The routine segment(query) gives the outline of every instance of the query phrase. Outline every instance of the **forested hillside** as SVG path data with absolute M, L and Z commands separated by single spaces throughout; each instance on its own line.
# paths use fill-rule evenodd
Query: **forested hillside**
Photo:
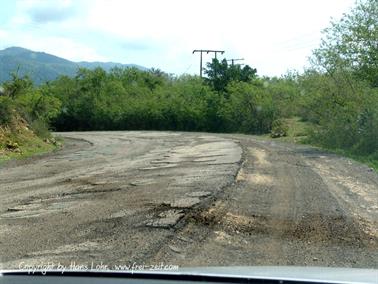
M 4 86 L 4 91 L 0 99 L 0 124 L 5 125 L 10 123 L 14 113 L 18 113 L 38 132 L 44 132 L 45 126 L 56 131 L 79 130 L 134 130 L 138 129 L 225 132 L 237 132 L 257 134 L 271 133 L 272 137 L 285 136 L 290 131 L 288 121 L 295 116 L 307 125 L 302 141 L 358 156 L 373 163 L 378 161 L 378 8 L 376 0 L 360 1 L 351 12 L 325 30 L 322 44 L 311 56 L 311 67 L 302 74 L 288 74 L 279 78 L 260 77 L 251 66 L 229 65 L 226 60 L 219 61 L 215 59 L 207 65 L 205 79 L 188 75 L 176 77 L 155 69 L 144 71 L 133 68 L 114 68 L 107 72 L 102 69 L 79 69 L 74 77 L 62 76 L 55 80 L 36 88 L 28 77 L 21 78 L 15 75 Z
M 107 71 L 114 67 L 119 67 L 123 68 L 130 67 L 135 67 L 142 70 L 147 70 L 144 67 L 132 64 L 123 64 L 111 62 L 75 62 L 43 52 L 36 52 L 28 49 L 17 47 L 10 47 L 0 51 L 0 84 L 11 79 L 11 73 L 15 72 L 20 76 L 28 76 L 35 84 L 39 85 L 58 78 L 59 76 L 64 75 L 73 77 L 78 69 L 81 67 L 92 69 L 100 67 Z

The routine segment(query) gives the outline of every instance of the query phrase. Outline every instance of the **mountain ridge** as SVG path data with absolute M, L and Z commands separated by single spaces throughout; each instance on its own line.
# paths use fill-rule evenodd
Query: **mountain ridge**
M 100 67 L 107 71 L 114 67 L 127 68 L 134 67 L 143 70 L 148 70 L 145 67 L 134 64 L 125 64 L 114 62 L 103 62 L 97 61 L 93 62 L 87 61 L 82 61 L 76 62 L 51 54 L 45 52 L 35 51 L 21 47 L 17 47 L 10 47 L 0 50 L 0 84 L 10 79 L 12 72 L 16 72 L 21 76 L 28 75 L 35 84 L 41 84 L 45 82 L 53 80 L 62 75 L 70 76 L 70 77 L 74 76 L 79 68 L 84 68 L 93 69 L 97 67 Z

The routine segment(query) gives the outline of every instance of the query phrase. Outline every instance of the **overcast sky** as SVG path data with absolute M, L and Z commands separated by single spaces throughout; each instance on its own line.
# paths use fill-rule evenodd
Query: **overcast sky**
M 227 1 L 213 0 L 83 0 L 0 0 L 0 49 L 12 46 L 19 46 L 38 51 L 43 51 L 75 61 L 111 61 L 125 63 L 133 63 L 145 66 L 159 68 L 167 72 L 179 74 L 185 73 L 198 74 L 199 68 L 199 54 L 192 55 L 192 49 L 225 49 L 225 58 L 245 58 L 244 62 L 257 69 L 259 75 L 279 76 L 289 70 L 302 70 L 312 50 L 320 44 L 321 31 L 328 26 L 331 18 L 338 19 L 353 6 L 355 0 L 231 0 Z M 211 60 L 211 55 L 207 55 L 204 60 Z

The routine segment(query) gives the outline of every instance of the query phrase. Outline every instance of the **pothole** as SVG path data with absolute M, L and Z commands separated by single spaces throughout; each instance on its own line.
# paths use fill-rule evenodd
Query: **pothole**
M 56 202 L 52 202 L 46 203 L 40 200 L 36 202 L 28 203 L 15 206 L 7 209 L 7 211 L 1 215 L 1 218 L 10 218 L 14 219 L 21 218 L 26 218 L 37 217 L 54 212 L 61 211 L 65 209 L 70 208 L 81 203 L 80 201 L 76 200 L 57 200 Z
M 173 208 L 190 208 L 199 203 L 200 203 L 200 199 L 197 197 L 188 197 L 186 198 L 178 199 L 171 202 L 167 202 L 162 204 L 167 205 Z
M 193 192 L 186 194 L 196 197 L 187 197 L 179 199 L 172 201 L 163 202 L 158 208 L 158 213 L 153 213 L 156 216 L 144 223 L 146 227 L 166 228 L 170 228 L 174 226 L 178 223 L 180 219 L 184 217 L 185 211 L 200 203 L 200 197 L 205 197 L 210 195 L 210 192 L 203 191 Z
M 184 211 L 182 210 L 172 209 L 167 211 L 161 212 L 158 216 L 158 218 L 146 222 L 146 226 L 151 227 L 168 228 L 172 227 L 177 224 L 177 223 L 184 215 Z
M 211 192 L 207 191 L 199 191 L 195 192 L 191 192 L 186 194 L 187 196 L 192 197 L 196 197 L 200 198 L 203 197 L 207 197 L 211 195 Z

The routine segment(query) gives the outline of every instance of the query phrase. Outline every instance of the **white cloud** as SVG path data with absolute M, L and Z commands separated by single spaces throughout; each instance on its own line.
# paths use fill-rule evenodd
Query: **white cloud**
M 306 58 L 319 43 L 322 29 L 328 26 L 331 15 L 337 18 L 353 4 L 355 0 L 314 0 L 310 1 L 294 0 L 281 1 L 277 0 L 234 0 L 230 1 L 172 0 L 105 0 L 81 1 L 59 0 L 52 1 L 38 0 L 26 0 L 18 2 L 17 9 L 11 24 L 7 28 L 9 44 L 38 49 L 71 59 L 80 60 L 109 60 L 127 63 L 132 62 L 150 67 L 154 66 L 170 72 L 183 73 L 183 72 L 198 73 L 198 55 L 190 54 L 193 49 L 207 48 L 212 49 L 225 49 L 227 58 L 244 57 L 246 63 L 258 69 L 259 74 L 278 75 L 289 69 L 300 68 L 306 63 Z M 61 14 L 56 15 L 57 11 L 66 11 Z M 206 60 L 210 60 L 211 56 L 205 56 Z
M 38 40 L 34 37 L 25 37 L 18 42 L 23 43 L 20 45 L 30 49 L 38 51 L 44 51 L 51 54 L 58 55 L 64 58 L 75 61 L 107 61 L 107 58 L 99 54 L 96 49 L 89 46 L 67 38 L 61 37 L 56 37 L 52 36 L 50 37 L 45 37 Z
M 96 49 L 65 37 L 47 36 L 40 37 L 38 36 L 25 34 L 19 35 L 14 35 L 11 33 L 4 33 L 3 35 L 0 30 L 0 36 L 1 42 L 5 42 L 9 44 L 0 46 L 2 48 L 13 46 L 18 46 L 26 48 L 37 51 L 42 51 L 62 57 L 70 60 L 77 61 L 107 61 L 107 58 L 99 54 Z
M 8 36 L 8 32 L 4 30 L 2 30 L 0 28 L 0 38 L 3 42 Z

